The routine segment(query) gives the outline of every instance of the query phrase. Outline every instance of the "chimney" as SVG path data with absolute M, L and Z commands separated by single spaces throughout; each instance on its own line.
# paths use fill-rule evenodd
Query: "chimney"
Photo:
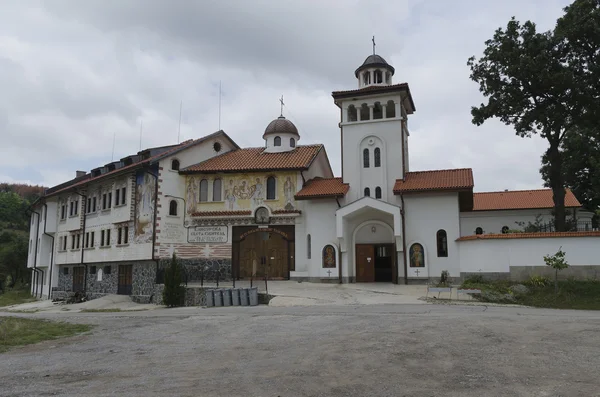
M 88 173 L 85 171 L 78 171 L 80 170 L 76 171 L 76 178 L 78 178 L 86 175 Z

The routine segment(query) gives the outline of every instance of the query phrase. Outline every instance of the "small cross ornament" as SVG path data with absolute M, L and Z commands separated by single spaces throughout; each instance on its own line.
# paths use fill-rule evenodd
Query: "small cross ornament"
M 419 269 L 416 269 L 415 272 L 418 278 L 420 272 Z
M 329 277 L 331 277 L 331 272 L 332 274 L 331 270 L 328 270 L 327 272 Z

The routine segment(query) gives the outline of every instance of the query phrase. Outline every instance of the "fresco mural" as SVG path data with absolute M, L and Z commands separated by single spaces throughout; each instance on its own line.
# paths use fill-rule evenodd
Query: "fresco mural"
M 153 229 L 153 219 L 155 204 L 154 198 L 155 190 L 155 178 L 147 173 L 145 172 L 141 172 L 136 175 L 136 207 L 135 228 L 134 239 L 135 243 L 147 243 L 152 241 Z
M 188 176 L 186 182 L 186 197 L 188 214 L 200 211 L 219 211 L 254 210 L 259 207 L 265 205 L 271 208 L 271 210 L 282 209 L 291 210 L 295 209 L 295 198 L 297 173 L 293 172 L 260 175 L 252 174 L 228 174 L 221 176 L 208 177 L 194 176 Z M 202 179 L 207 179 L 209 187 L 209 198 L 212 197 L 212 188 L 214 179 L 222 179 L 223 201 L 215 202 L 210 201 L 199 203 L 199 184 Z M 276 188 L 276 200 L 266 200 L 266 181 L 268 176 L 275 176 L 277 181 Z
M 425 267 L 424 255 L 424 251 L 422 245 L 418 243 L 413 243 L 409 250 L 410 262 L 410 267 Z

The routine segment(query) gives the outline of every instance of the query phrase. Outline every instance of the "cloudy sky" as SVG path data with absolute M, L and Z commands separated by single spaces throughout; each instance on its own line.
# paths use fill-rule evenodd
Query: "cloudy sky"
M 331 99 L 331 91 L 356 88 L 354 71 L 371 52 L 371 36 L 376 35 L 377 52 L 396 68 L 395 83 L 408 82 L 418 111 L 409 118 L 411 170 L 471 167 L 474 171 L 476 191 L 537 188 L 543 186 L 538 172 L 540 157 L 546 146 L 543 140 L 518 138 L 510 127 L 493 120 L 478 128 L 471 124 L 470 107 L 483 101 L 475 82 L 469 81 L 468 56 L 482 54 L 485 40 L 514 15 L 520 20 L 532 19 L 543 30 L 551 29 L 569 0 L 413 0 L 294 0 L 202 0 L 195 1 L 139 0 L 3 0 L 0 4 L 0 182 L 24 182 L 51 186 L 72 178 L 78 169 L 88 170 L 111 161 L 114 135 L 116 139 L 115 160 L 140 150 L 140 123 L 143 123 L 142 146 L 147 147 L 177 143 L 180 102 L 182 106 L 181 140 L 200 137 L 218 130 L 219 81 L 223 82 L 221 127 L 242 146 L 262 146 L 262 134 L 267 124 L 280 113 L 278 98 L 284 94 L 286 115 L 300 128 L 301 144 L 324 142 L 336 175 L 340 175 L 339 111 Z

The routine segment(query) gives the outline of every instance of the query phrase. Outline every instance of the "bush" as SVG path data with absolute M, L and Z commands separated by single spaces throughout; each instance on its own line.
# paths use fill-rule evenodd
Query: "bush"
M 545 276 L 533 275 L 524 284 L 529 286 L 532 287 L 545 287 L 551 284 L 551 280 Z
M 481 284 L 486 283 L 486 281 L 483 276 L 484 275 L 478 274 L 476 275 L 472 275 L 468 277 L 464 280 L 464 284 Z
M 163 291 L 163 302 L 166 306 L 171 307 L 182 306 L 184 305 L 185 291 L 185 287 L 181 285 L 182 283 L 182 274 L 181 267 L 177 259 L 175 254 L 173 254 L 172 260 L 169 266 L 164 273 L 164 281 L 165 287 Z
M 450 287 L 451 283 L 451 280 L 449 276 L 449 272 L 447 270 L 443 270 L 441 273 L 440 281 L 437 286 L 440 287 Z

